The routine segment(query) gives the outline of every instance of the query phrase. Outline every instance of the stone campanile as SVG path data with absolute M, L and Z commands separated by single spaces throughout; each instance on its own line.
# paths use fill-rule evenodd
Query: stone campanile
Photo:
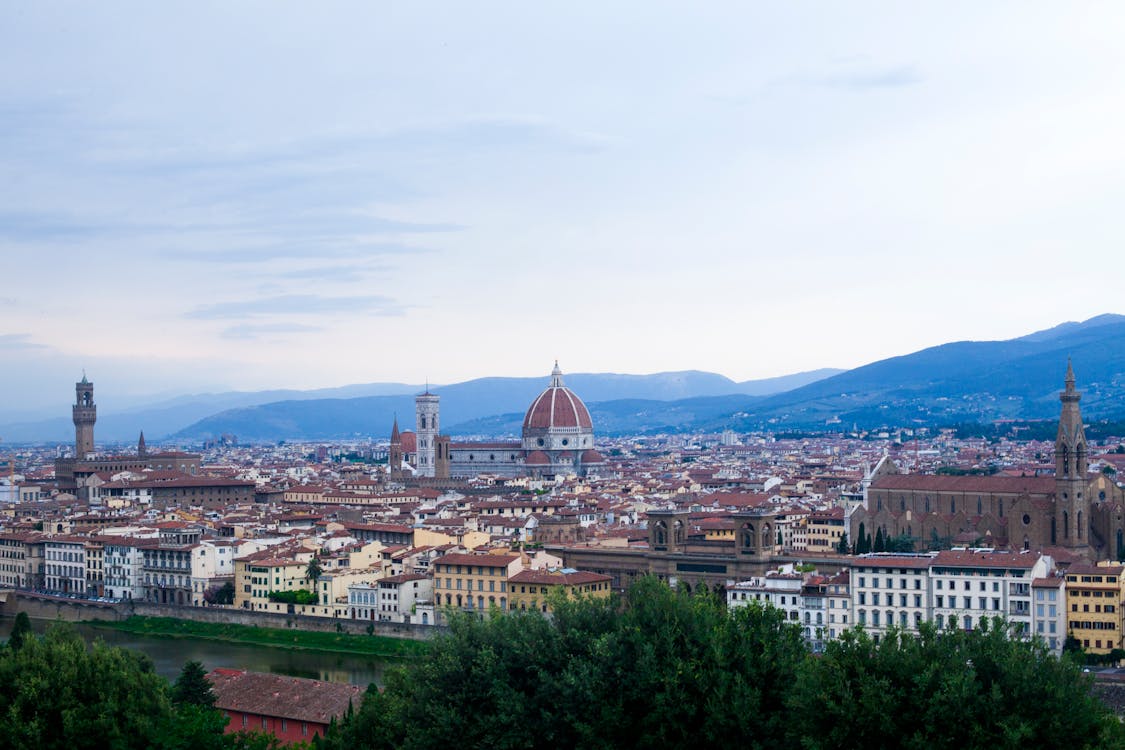
M 1086 491 L 1087 486 L 1088 450 L 1079 405 L 1081 395 L 1075 388 L 1075 375 L 1069 359 L 1064 390 L 1060 393 L 1061 411 L 1055 448 L 1056 483 L 1055 512 L 1052 527 L 1052 542 L 1090 560 L 1091 551 L 1089 539 L 1090 525 L 1090 506 Z
M 76 402 L 72 408 L 72 416 L 75 427 L 75 444 L 76 456 L 77 460 L 83 460 L 94 453 L 94 425 L 96 421 L 96 406 L 93 399 L 93 385 L 83 372 L 82 380 L 76 383 Z
M 436 462 L 436 440 L 440 433 L 439 420 L 439 409 L 440 399 L 438 395 L 430 393 L 427 388 L 426 392 L 415 397 L 416 411 L 416 435 L 417 443 L 416 474 L 422 477 L 434 477 Z

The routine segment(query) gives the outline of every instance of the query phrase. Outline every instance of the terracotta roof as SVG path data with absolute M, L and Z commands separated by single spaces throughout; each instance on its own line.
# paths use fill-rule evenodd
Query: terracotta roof
M 542 570 L 523 570 L 510 577 L 508 583 L 522 583 L 544 585 L 577 585 L 602 582 L 607 582 L 612 580 L 610 576 L 587 571 L 557 572 Z
M 470 565 L 488 567 L 505 567 L 512 562 L 519 559 L 519 555 L 509 554 L 475 554 L 451 553 L 432 561 L 436 564 Z
M 537 450 L 530 453 L 525 460 L 525 465 L 530 466 L 541 466 L 550 465 L 551 461 L 547 454 L 542 451 Z
M 930 556 L 913 556 L 909 555 L 895 556 L 880 554 L 869 556 L 858 556 L 854 558 L 853 565 L 857 567 L 904 568 L 928 569 L 935 559 Z
M 1040 560 L 1040 555 L 1035 553 L 993 552 L 980 552 L 969 550 L 943 550 L 933 560 L 933 566 L 939 567 L 1016 568 L 1032 568 Z
M 556 427 L 592 429 L 592 421 L 588 411 L 582 400 L 568 388 L 562 384 L 561 375 L 556 366 L 551 383 L 532 403 L 527 412 L 523 424 L 523 430 L 542 430 Z
M 332 683 L 280 675 L 219 668 L 208 674 L 216 697 L 215 707 L 220 709 L 322 724 L 328 724 L 332 718 L 343 716 L 350 704 L 359 707 L 362 691 L 359 686 L 342 683 Z
M 1054 495 L 1056 484 L 1054 477 L 1022 477 L 962 475 L 958 476 L 910 474 L 908 475 L 888 475 L 880 477 L 872 483 L 871 489 L 902 490 L 917 490 L 938 492 L 999 493 Z

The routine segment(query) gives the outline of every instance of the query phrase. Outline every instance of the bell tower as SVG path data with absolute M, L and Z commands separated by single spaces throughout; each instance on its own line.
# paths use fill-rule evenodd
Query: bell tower
M 434 478 L 436 470 L 436 439 L 440 433 L 439 420 L 439 411 L 440 397 L 429 392 L 428 387 L 425 392 L 415 397 L 416 415 L 417 457 L 416 462 L 417 476 Z
M 403 461 L 401 435 L 397 421 L 397 413 L 393 422 L 388 455 L 388 475 L 390 480 L 401 480 L 403 476 Z
M 1054 525 L 1052 542 L 1088 559 L 1091 553 L 1089 535 L 1091 522 L 1089 500 L 1086 496 L 1088 460 L 1087 445 L 1079 405 L 1081 395 L 1075 388 L 1075 376 L 1069 358 L 1064 389 L 1060 394 L 1061 410 L 1055 448 L 1056 484 Z
M 72 408 L 72 417 L 75 428 L 75 444 L 76 458 L 83 461 L 94 453 L 94 438 L 93 431 L 96 420 L 96 406 L 93 399 L 93 384 L 88 380 L 84 371 L 82 380 L 76 383 L 76 402 Z

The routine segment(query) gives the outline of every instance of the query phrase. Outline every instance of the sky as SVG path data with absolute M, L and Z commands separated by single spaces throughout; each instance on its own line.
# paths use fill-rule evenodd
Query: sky
M 84 368 L 104 402 L 189 392 L 323 387 L 383 381 L 449 383 L 490 375 L 546 375 L 557 358 L 565 371 L 642 373 L 699 369 L 746 381 L 823 367 L 848 368 L 954 340 L 1003 339 L 1121 309 L 1120 302 L 1125 210 L 1125 7 L 1118 3 L 614 2 L 0 2 L 0 384 L 8 412 L 68 402 Z

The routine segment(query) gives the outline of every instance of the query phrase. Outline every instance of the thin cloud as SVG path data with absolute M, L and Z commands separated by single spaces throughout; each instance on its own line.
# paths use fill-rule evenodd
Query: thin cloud
M 390 298 L 381 295 L 338 297 L 328 297 L 317 295 L 280 295 L 266 298 L 215 303 L 198 307 L 184 316 L 191 319 L 213 320 L 251 318 L 262 316 L 287 315 L 331 315 L 341 313 L 363 313 L 381 316 L 396 316 L 405 313 L 405 306 Z
M 812 77 L 805 80 L 814 85 L 834 88 L 858 90 L 892 88 L 906 87 L 920 84 L 925 79 L 913 64 L 889 68 Z
M 224 338 L 240 340 L 252 340 L 270 336 L 299 333 L 309 333 L 323 331 L 323 327 L 300 324 L 278 323 L 270 324 L 242 324 L 226 328 L 220 335 Z
M 0 349 L 9 350 L 39 350 L 48 349 L 45 345 L 37 343 L 31 340 L 30 334 L 0 334 Z

